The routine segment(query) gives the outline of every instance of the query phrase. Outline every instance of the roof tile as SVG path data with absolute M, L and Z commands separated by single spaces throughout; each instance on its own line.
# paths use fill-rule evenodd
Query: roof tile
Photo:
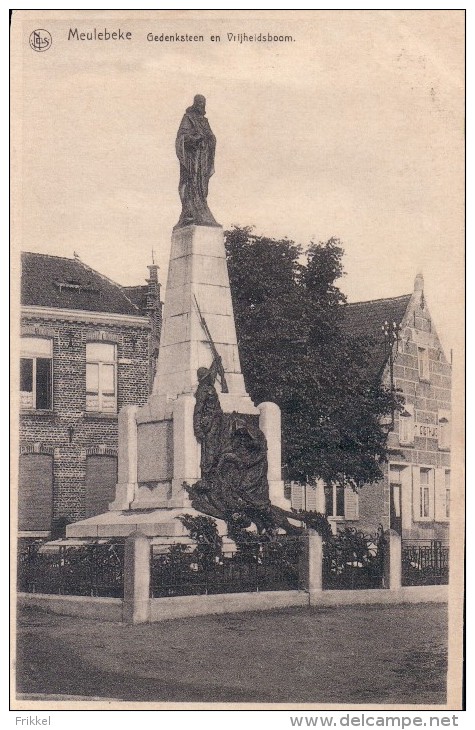
M 379 375 L 388 357 L 388 352 L 382 330 L 383 325 L 386 320 L 391 326 L 393 322 L 400 324 L 406 311 L 412 295 L 411 294 L 398 297 L 358 302 L 345 305 L 342 325 L 345 333 L 352 337 L 366 339 L 373 351 L 374 375 Z
M 138 307 L 128 298 L 122 287 L 88 266 L 78 259 L 72 259 L 36 253 L 24 252 L 22 256 L 21 304 L 25 305 L 133 315 L 140 314 Z

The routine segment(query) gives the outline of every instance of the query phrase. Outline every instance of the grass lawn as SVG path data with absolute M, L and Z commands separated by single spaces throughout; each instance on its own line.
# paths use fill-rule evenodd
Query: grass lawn
M 22 609 L 18 619 L 17 692 L 30 694 L 97 696 L 133 701 L 213 702 L 343 703 L 353 705 L 361 703 L 443 704 L 446 699 L 447 612 L 445 604 L 409 604 L 393 606 L 355 606 L 339 608 L 293 608 L 271 611 L 186 618 L 147 625 L 129 626 L 58 616 L 35 609 Z

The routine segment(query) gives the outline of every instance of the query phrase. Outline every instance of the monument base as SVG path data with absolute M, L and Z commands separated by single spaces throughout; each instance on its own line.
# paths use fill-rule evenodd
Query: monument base
M 138 530 L 149 537 L 178 537 L 188 535 L 178 516 L 182 514 L 197 516 L 202 514 L 193 508 L 183 484 L 193 485 L 200 477 L 200 447 L 193 433 L 194 396 L 185 393 L 172 402 L 154 397 L 143 407 L 129 406 L 122 409 L 119 415 L 119 465 L 115 499 L 109 506 L 109 512 L 67 525 L 66 538 L 103 538 L 124 537 Z M 249 397 L 220 393 L 220 402 L 225 413 L 235 412 L 256 417 L 267 441 L 269 496 L 271 503 L 284 509 L 290 509 L 289 501 L 284 498 L 284 484 L 280 477 L 281 446 L 280 441 L 280 409 L 274 403 L 263 403 L 255 407 Z M 226 524 L 221 520 L 216 520 L 221 534 L 226 534 Z
M 190 507 L 185 509 L 152 509 L 140 511 L 135 510 L 121 511 L 111 510 L 100 515 L 77 522 L 66 527 L 66 538 L 111 538 L 126 537 L 131 534 L 138 531 L 150 538 L 172 538 L 172 542 L 181 537 L 189 537 L 189 533 L 178 518 L 181 515 L 199 516 L 199 512 Z M 227 531 L 226 523 L 221 520 L 217 520 L 219 535 L 225 535 Z M 165 543 L 171 540 L 164 540 Z

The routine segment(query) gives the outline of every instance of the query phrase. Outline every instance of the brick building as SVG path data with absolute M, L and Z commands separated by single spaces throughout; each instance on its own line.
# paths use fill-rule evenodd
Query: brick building
M 149 278 L 144 286 L 123 288 L 92 269 L 77 258 L 71 259 L 25 252 L 22 256 L 21 297 L 20 429 L 19 505 L 19 536 L 28 537 L 60 534 L 66 523 L 104 512 L 114 497 L 117 478 L 117 412 L 126 404 L 145 404 L 153 381 L 153 366 L 159 342 L 161 318 L 160 288 L 156 265 L 149 266 Z
M 359 493 L 333 485 L 302 486 L 292 485 L 292 505 L 325 512 L 336 530 L 337 525 L 350 525 L 367 532 L 374 532 L 381 523 L 384 529 L 391 527 L 399 531 L 404 539 L 448 539 L 450 499 L 451 366 L 444 353 L 425 299 L 422 274 L 415 278 L 414 293 L 399 297 L 354 303 L 346 306 L 344 327 L 351 336 L 372 338 L 378 334 L 373 350 L 374 374 L 388 386 L 392 384 L 404 397 L 403 411 L 394 413 L 394 423 L 388 423 L 390 458 L 384 469 L 384 477 L 379 483 L 363 486 Z

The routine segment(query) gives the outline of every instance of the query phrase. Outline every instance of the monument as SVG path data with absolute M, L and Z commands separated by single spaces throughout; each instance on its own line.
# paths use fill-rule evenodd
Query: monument
M 182 206 L 180 218 L 173 230 L 159 353 L 152 393 L 144 407 L 128 406 L 119 412 L 118 480 L 115 497 L 106 513 L 67 526 L 67 537 L 114 537 L 127 535 L 137 530 L 151 537 L 171 538 L 187 533 L 178 517 L 183 513 L 196 514 L 203 513 L 217 518 L 220 531 L 225 533 L 229 519 L 239 519 L 264 529 L 273 512 L 283 515 L 290 507 L 281 477 L 281 434 L 280 411 L 276 404 L 267 402 L 255 406 L 247 392 L 240 364 L 222 228 L 214 219 L 207 202 L 209 180 L 213 173 L 216 140 L 205 114 L 205 97 L 197 95 L 183 117 L 176 137 L 176 151 L 180 166 L 179 194 Z

